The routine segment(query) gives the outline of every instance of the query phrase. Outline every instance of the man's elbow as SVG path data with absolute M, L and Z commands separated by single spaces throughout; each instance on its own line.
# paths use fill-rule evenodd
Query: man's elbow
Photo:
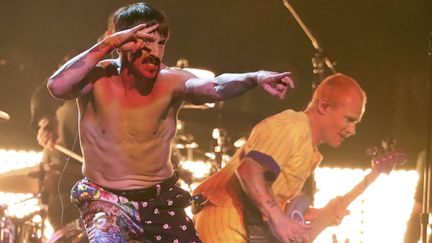
M 64 100 L 70 99 L 70 98 L 67 92 L 65 92 L 65 90 L 63 86 L 59 80 L 54 80 L 56 79 L 49 78 L 47 84 L 47 88 L 53 97 Z
M 255 174 L 259 168 L 253 163 L 255 162 L 250 160 L 252 159 L 246 158 L 245 158 L 236 170 L 235 173 L 240 181 L 246 180 Z
M 61 96 L 61 89 L 58 84 L 54 80 L 50 78 L 47 83 L 47 88 L 53 97 L 58 98 L 62 97 Z

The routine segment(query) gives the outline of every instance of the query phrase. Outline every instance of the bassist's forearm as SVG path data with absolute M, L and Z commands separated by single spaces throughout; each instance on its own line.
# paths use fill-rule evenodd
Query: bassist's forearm
M 242 163 L 237 170 L 236 173 L 243 190 L 250 200 L 260 211 L 265 218 L 271 218 L 275 214 L 283 215 L 283 213 L 279 206 L 269 192 L 263 174 L 263 169 L 261 165 L 257 162 L 250 158 L 246 157 Z

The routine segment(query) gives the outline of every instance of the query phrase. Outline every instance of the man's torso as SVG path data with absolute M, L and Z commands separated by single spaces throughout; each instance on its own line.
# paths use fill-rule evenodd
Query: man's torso
M 170 70 L 165 70 L 160 73 L 151 90 L 145 94 L 141 94 L 135 89 L 126 89 L 120 79 L 119 75 L 104 76 L 94 83 L 92 92 L 80 100 L 80 136 L 84 157 L 86 162 L 83 168 L 84 175 L 100 185 L 115 189 L 129 189 L 144 188 L 158 183 L 172 175 L 172 166 L 169 158 L 171 146 L 171 141 L 175 134 L 176 128 L 176 115 L 181 102 L 173 98 L 174 87 L 177 80 L 168 80 L 176 76 L 170 75 Z

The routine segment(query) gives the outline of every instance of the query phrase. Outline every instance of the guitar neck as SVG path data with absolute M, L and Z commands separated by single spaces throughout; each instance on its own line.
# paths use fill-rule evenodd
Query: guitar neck
M 373 169 L 369 174 L 365 176 L 363 180 L 359 183 L 351 190 L 340 198 L 342 199 L 336 202 L 338 203 L 329 202 L 324 208 L 321 214 L 312 222 L 311 221 L 312 229 L 308 232 L 308 237 L 311 241 L 315 239 L 323 230 L 329 226 L 334 223 L 334 213 L 336 209 L 346 209 L 360 194 L 364 192 L 367 187 L 380 175 L 379 171 Z
M 343 208 L 347 208 L 351 203 L 353 201 L 361 194 L 365 191 L 365 190 L 372 182 L 376 180 L 376 179 L 380 174 L 380 172 L 376 170 L 372 169 L 372 171 L 364 177 L 362 181 L 357 184 L 354 188 L 343 196 L 342 197 L 342 202 Z

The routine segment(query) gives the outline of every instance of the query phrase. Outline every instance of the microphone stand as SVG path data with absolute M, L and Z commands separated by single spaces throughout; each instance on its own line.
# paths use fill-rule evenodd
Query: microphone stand
M 432 101 L 432 31 L 429 35 L 428 49 L 428 53 L 430 62 L 430 75 L 428 95 L 429 100 L 428 103 L 428 111 L 427 134 L 425 164 L 423 172 L 424 177 L 423 182 L 422 212 L 420 215 L 421 233 L 421 242 L 427 243 L 427 230 L 429 218 L 429 213 L 430 191 L 431 185 L 432 165 L 430 162 L 432 151 L 432 140 L 431 142 L 432 136 L 432 119 L 431 115 Z
M 294 9 L 288 2 L 288 0 L 283 0 L 283 3 L 293 16 L 299 25 L 310 40 L 313 46 L 316 51 L 312 58 L 313 70 L 314 77 L 313 78 L 312 87 L 314 90 L 324 77 L 324 64 L 330 69 L 333 74 L 337 73 L 334 62 L 332 62 L 326 54 L 324 50 L 321 46 L 318 41 L 304 23 Z
M 324 78 L 324 64 L 328 67 L 333 74 L 338 73 L 335 67 L 335 63 L 331 61 L 329 57 L 326 54 L 324 50 L 312 33 L 304 23 L 300 17 L 289 3 L 288 0 L 282 0 L 284 5 L 289 11 L 295 19 L 304 32 L 311 42 L 312 45 L 315 50 L 314 56 L 312 58 L 313 73 L 312 88 L 312 92 Z M 310 196 L 313 200 L 316 188 L 316 183 L 315 178 L 313 173 L 307 180 L 307 182 L 304 186 L 302 190 Z

